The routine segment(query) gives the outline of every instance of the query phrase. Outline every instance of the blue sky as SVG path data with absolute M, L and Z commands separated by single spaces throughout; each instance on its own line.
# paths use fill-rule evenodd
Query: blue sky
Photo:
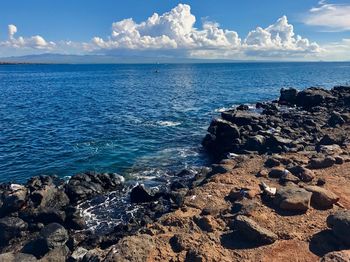
M 40 0 L 2 0 L 0 4 L 0 56 L 5 56 L 42 53 L 46 52 L 71 54 L 138 53 L 147 54 L 155 51 L 159 54 L 173 54 L 201 58 L 218 58 L 263 59 L 324 60 L 350 60 L 350 0 L 319 1 L 311 0 L 294 1 L 286 0 L 251 0 L 239 1 L 227 0 L 177 1 L 169 0 L 127 1 L 105 0 L 62 0 L 58 1 Z M 141 24 L 155 13 L 159 14 L 158 18 L 149 25 Z M 113 23 L 122 21 L 132 17 L 132 23 L 122 23 L 112 26 Z M 258 26 L 263 30 L 256 30 Z M 289 26 L 293 27 L 292 33 Z

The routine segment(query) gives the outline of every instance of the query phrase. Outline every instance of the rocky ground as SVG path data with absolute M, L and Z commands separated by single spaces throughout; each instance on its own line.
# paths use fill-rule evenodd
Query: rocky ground
M 140 207 L 138 213 L 103 236 L 89 231 L 77 207 L 80 202 L 111 191 L 129 191 L 128 187 L 123 178 L 115 174 L 82 174 L 74 176 L 67 182 L 53 177 L 33 177 L 26 185 L 7 184 L 1 185 L 0 220 L 0 240 L 1 250 L 0 261 L 320 261 L 350 261 L 350 87 L 336 87 L 331 90 L 312 88 L 299 92 L 294 89 L 282 89 L 280 99 L 276 101 L 256 104 L 257 110 L 250 110 L 244 105 L 223 113 L 220 119 L 213 120 L 202 144 L 218 161 L 209 168 L 181 171 L 170 187 L 153 193 L 140 185 L 130 189 L 129 200 Z

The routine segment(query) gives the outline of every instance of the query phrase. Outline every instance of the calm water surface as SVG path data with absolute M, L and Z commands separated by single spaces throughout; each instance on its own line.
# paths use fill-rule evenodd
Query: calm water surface
M 46 174 L 56 174 L 63 177 L 83 171 L 99 171 L 117 172 L 128 176 L 142 178 L 162 176 L 166 170 L 179 170 L 187 166 L 202 165 L 208 160 L 199 144 L 211 119 L 216 116 L 221 109 L 228 108 L 241 103 L 252 103 L 276 98 L 281 87 L 293 86 L 301 89 L 311 86 L 323 86 L 329 88 L 335 85 L 350 83 L 350 63 L 237 63 L 235 64 L 190 64 L 168 65 L 0 65 L 0 181 L 23 181 L 33 175 Z

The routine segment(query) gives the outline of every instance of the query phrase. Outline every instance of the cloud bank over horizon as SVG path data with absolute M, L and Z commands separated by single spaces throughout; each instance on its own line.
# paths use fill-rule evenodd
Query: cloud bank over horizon
M 336 32 L 346 31 L 350 31 L 350 4 L 330 4 L 323 0 L 319 2 L 319 6 L 310 9 L 308 15 L 304 18 L 304 23 L 308 25 L 321 27 L 323 31 Z
M 274 23 L 266 27 L 258 27 L 251 31 L 244 37 L 239 36 L 236 31 L 221 28 L 218 22 L 210 21 L 203 21 L 201 28 L 195 28 L 196 18 L 191 12 L 191 7 L 186 4 L 178 4 L 177 6 L 161 15 L 155 13 L 144 21 L 136 22 L 131 18 L 124 19 L 113 23 L 111 29 L 111 33 L 108 37 L 94 36 L 90 42 L 59 41 L 55 42 L 45 40 L 43 36 L 38 35 L 27 37 L 17 36 L 17 27 L 12 24 L 8 26 L 8 39 L 0 42 L 0 56 L 14 49 L 18 53 L 40 53 L 44 52 L 53 53 L 86 54 L 106 54 L 111 55 L 116 54 L 173 57 L 225 59 L 253 59 L 262 60 L 266 59 L 315 60 L 332 56 L 327 49 L 339 45 L 345 53 L 349 53 L 350 47 L 349 41 L 345 39 L 340 43 L 332 43 L 322 46 L 315 42 L 296 34 L 293 25 L 288 22 L 287 16 L 282 16 Z M 326 12 L 322 9 L 333 10 L 335 6 L 321 2 L 320 7 L 309 10 L 311 13 Z M 338 27 L 345 29 L 350 26 L 347 21 L 339 21 Z M 316 24 L 317 20 L 311 16 L 304 23 Z M 343 54 L 338 54 L 340 59 Z

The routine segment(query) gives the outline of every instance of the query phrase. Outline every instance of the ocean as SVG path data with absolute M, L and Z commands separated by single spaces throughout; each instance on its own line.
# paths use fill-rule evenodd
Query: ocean
M 31 176 L 56 174 L 61 177 L 68 177 L 77 173 L 86 171 L 107 172 L 116 172 L 128 178 L 149 183 L 156 183 L 163 177 L 187 167 L 206 165 L 211 161 L 201 147 L 201 141 L 212 118 L 218 116 L 221 111 L 243 103 L 252 103 L 278 98 L 280 87 L 295 87 L 299 89 L 315 86 L 330 88 L 337 85 L 350 83 L 350 63 L 243 63 L 221 64 L 163 64 L 131 65 L 0 65 L 0 181 L 23 182 Z

